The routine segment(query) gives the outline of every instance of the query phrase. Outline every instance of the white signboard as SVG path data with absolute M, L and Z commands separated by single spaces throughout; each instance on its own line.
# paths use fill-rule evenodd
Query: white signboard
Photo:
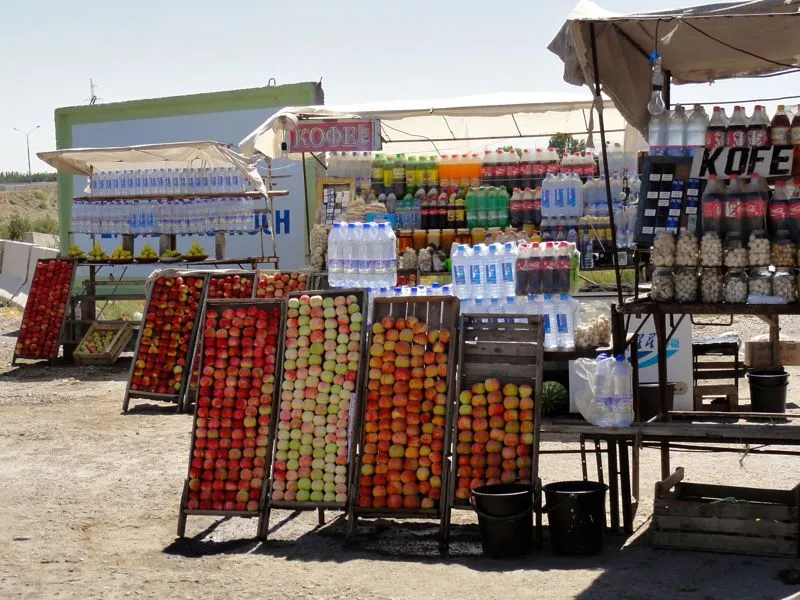
M 777 145 L 775 146 L 743 147 L 722 147 L 698 149 L 694 156 L 690 177 L 706 179 L 712 175 L 721 178 L 728 178 L 732 175 L 741 176 L 748 176 L 755 173 L 763 177 L 790 176 L 792 172 L 793 154 L 793 145 Z

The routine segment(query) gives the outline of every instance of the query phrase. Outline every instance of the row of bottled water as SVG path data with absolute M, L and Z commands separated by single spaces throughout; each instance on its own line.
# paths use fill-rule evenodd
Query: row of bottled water
M 634 418 L 633 409 L 632 377 L 630 365 L 623 355 L 615 357 L 602 354 L 597 358 L 597 370 L 595 378 L 595 388 L 593 392 L 596 404 L 599 409 L 600 417 L 598 425 L 604 427 L 625 427 L 631 424 Z
M 479 244 L 473 247 L 465 244 L 454 245 L 451 254 L 453 286 L 453 293 L 461 299 L 474 298 L 497 298 L 515 294 L 516 285 L 515 266 L 518 251 L 515 243 L 508 243 Z
M 394 287 L 397 280 L 397 257 L 396 238 L 390 223 L 358 223 L 334 223 L 328 238 L 328 278 L 331 286 L 342 288 L 369 288 L 376 289 Z
M 512 315 L 542 315 L 544 330 L 544 350 L 571 350 L 575 348 L 574 340 L 576 315 L 578 303 L 573 297 L 567 294 L 543 294 L 539 295 L 518 296 L 508 295 L 503 298 L 480 298 L 461 300 L 461 314 Z
M 97 171 L 91 179 L 90 185 L 91 193 L 96 196 L 113 197 L 129 197 L 184 194 L 189 195 L 235 193 L 250 191 L 252 187 L 246 177 L 235 167 L 220 167 L 218 168 L 160 168 L 135 170 Z
M 254 216 L 254 204 L 252 198 L 243 197 L 185 200 L 91 201 L 74 201 L 72 212 L 72 232 L 77 233 L 122 234 L 188 234 L 218 231 L 250 231 L 256 228 Z

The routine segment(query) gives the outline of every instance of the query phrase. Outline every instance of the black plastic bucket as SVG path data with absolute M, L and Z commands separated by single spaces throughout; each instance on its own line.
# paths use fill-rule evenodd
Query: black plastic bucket
M 532 486 L 523 484 L 513 483 L 509 484 L 496 484 L 479 487 L 472 491 L 472 499 L 478 518 L 482 545 L 484 554 L 492 558 L 509 558 L 530 554 L 533 549 L 533 513 L 534 503 Z
M 608 486 L 602 483 L 589 481 L 565 481 L 548 484 L 544 486 L 546 505 L 543 510 L 548 516 L 550 536 L 554 552 L 561 555 L 589 555 L 601 552 L 603 544 L 603 534 L 605 527 L 605 497 Z
M 755 412 L 776 413 L 785 413 L 789 374 L 784 371 L 751 371 L 746 374 L 750 389 L 751 401 L 751 410 Z
M 639 421 L 644 422 L 659 414 L 660 392 L 661 388 L 658 383 L 640 383 L 638 396 L 639 404 Z M 668 412 L 673 410 L 674 401 L 675 383 L 667 383 L 667 389 L 665 410 Z

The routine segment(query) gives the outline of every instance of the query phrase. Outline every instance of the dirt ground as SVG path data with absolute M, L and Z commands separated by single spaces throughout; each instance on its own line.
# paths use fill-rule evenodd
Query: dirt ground
M 441 557 L 436 550 L 435 527 L 429 522 L 377 522 L 360 527 L 357 545 L 344 545 L 344 525 L 331 513 L 325 526 L 316 529 L 316 513 L 273 512 L 269 542 L 254 542 L 255 520 L 190 517 L 185 541 L 176 539 L 177 511 L 187 464 L 191 419 L 162 406 L 137 405 L 127 416 L 120 413 L 127 371 L 124 364 L 111 368 L 9 366 L 20 315 L 9 309 L 0 309 L 0 514 L 0 598 L 48 599 L 65 598 L 232 598 L 236 597 L 363 600 L 444 598 L 486 600 L 497 598 L 580 599 L 777 599 L 800 592 L 800 564 L 797 560 L 658 550 L 649 547 L 647 531 L 652 505 L 653 484 L 658 478 L 658 452 L 642 450 L 642 496 L 633 539 L 611 536 L 602 555 L 587 558 L 555 557 L 548 548 L 523 560 L 495 561 L 481 557 L 474 516 L 456 512 L 451 556 Z M 685 466 L 688 480 L 789 489 L 800 482 L 800 460 L 787 456 L 674 452 L 672 466 Z M 578 456 L 552 453 L 541 458 L 544 483 L 580 477 Z M 797 404 L 800 385 L 795 378 L 789 389 Z M 576 444 L 550 443 L 548 449 L 576 448 Z

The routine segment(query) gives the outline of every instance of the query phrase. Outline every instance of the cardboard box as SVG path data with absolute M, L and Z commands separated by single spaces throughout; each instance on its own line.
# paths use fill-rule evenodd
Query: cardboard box
M 759 336 L 745 344 L 745 366 L 749 368 L 768 368 L 772 366 L 772 349 L 769 340 L 758 339 L 765 336 Z M 800 366 L 800 342 L 794 341 L 779 341 L 779 361 L 782 366 Z

